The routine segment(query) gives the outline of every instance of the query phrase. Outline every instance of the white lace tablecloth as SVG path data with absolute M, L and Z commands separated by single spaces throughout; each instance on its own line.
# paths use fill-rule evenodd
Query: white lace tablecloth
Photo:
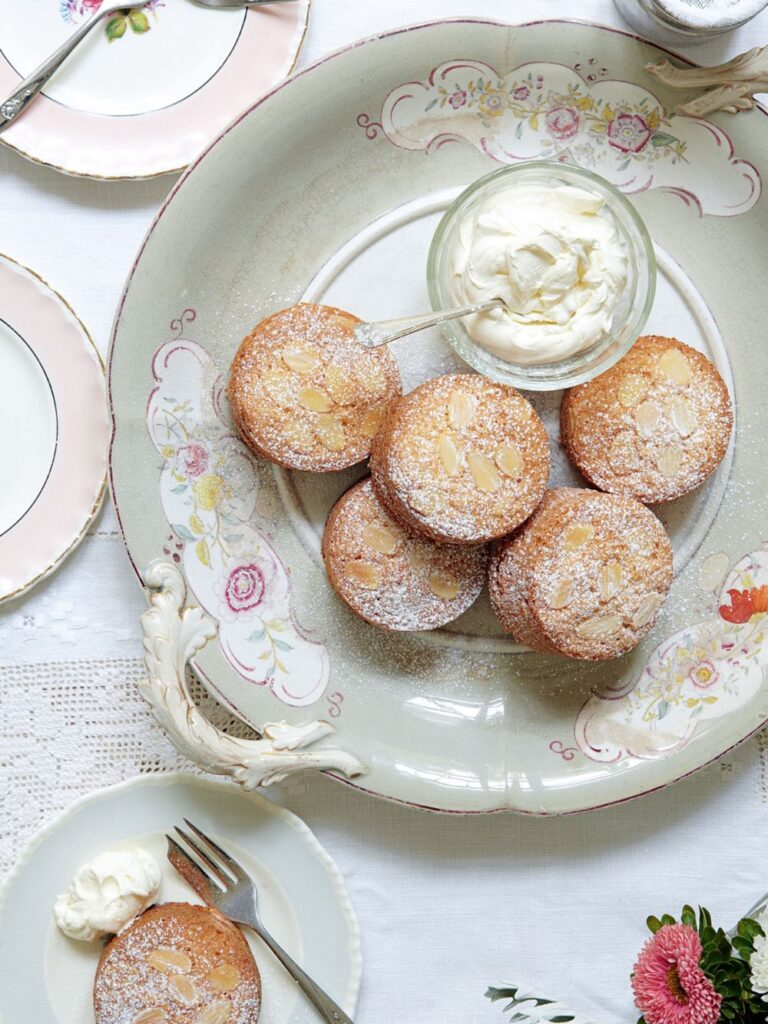
M 470 1024 L 503 1018 L 482 996 L 487 985 L 516 981 L 561 998 L 602 1024 L 634 1020 L 627 977 L 649 913 L 678 910 L 683 901 L 702 902 L 728 925 L 768 887 L 763 842 L 768 835 L 768 742 L 759 736 L 719 763 L 671 789 L 630 804 L 570 819 L 534 820 L 508 816 L 473 818 L 433 815 L 370 799 L 323 778 L 296 781 L 272 794 L 306 819 L 339 863 L 360 918 L 366 963 L 358 1019 L 361 1024 Z M 52 579 L 0 610 L 0 876 L 9 868 L 33 831 L 80 795 L 136 774 L 188 768 L 155 724 L 135 690 L 142 668 L 138 618 L 145 604 L 123 549 L 112 510 L 107 506 L 77 552 Z M 105 352 L 114 307 L 138 244 L 174 179 L 112 184 L 70 180 L 0 149 L 0 250 L 37 270 L 71 301 Z M 622 25 L 610 0 L 316 0 L 301 61 L 305 63 L 358 37 L 407 23 L 468 14 L 512 21 L 564 16 Z M 768 14 L 724 40 L 695 49 L 695 58 L 712 63 L 768 39 Z

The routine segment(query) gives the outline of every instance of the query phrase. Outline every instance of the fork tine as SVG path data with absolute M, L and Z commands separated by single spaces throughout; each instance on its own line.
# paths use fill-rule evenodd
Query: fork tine
M 166 834 L 168 846 L 167 855 L 168 860 L 193 889 L 209 903 L 214 903 L 217 896 L 221 895 L 226 891 L 216 879 L 208 874 L 170 835 Z
M 173 826 L 175 831 L 219 881 L 224 891 L 230 888 L 235 880 L 225 872 L 223 868 L 212 859 L 189 834 L 177 826 Z
M 204 844 L 218 856 L 234 877 L 234 879 L 239 881 L 246 880 L 250 881 L 250 878 L 240 864 L 235 860 L 188 819 L 184 818 L 185 823 Z

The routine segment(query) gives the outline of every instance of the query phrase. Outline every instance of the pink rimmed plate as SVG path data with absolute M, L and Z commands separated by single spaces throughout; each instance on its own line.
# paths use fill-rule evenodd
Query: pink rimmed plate
M 33 161 L 70 174 L 102 179 L 145 178 L 180 170 L 247 105 L 291 71 L 305 34 L 311 0 L 302 0 L 251 11 L 201 9 L 187 0 L 150 0 L 144 10 L 110 18 L 103 27 L 96 27 L 21 119 L 4 134 L 1 141 Z M 0 0 L 0 99 L 7 95 L 84 21 L 102 6 L 103 0 Z
M 109 425 L 102 361 L 88 332 L 64 299 L 31 271 L 0 254 L 0 487 L 0 602 L 17 596 L 53 571 L 78 544 L 98 510 L 104 493 Z

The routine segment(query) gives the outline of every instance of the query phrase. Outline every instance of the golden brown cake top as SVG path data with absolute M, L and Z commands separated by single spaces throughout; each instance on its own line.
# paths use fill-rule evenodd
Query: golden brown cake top
M 501 542 L 494 554 L 490 573 L 492 601 L 502 624 L 535 649 L 587 659 L 614 657 L 633 648 L 650 628 L 672 582 L 672 549 L 662 525 L 655 515 L 635 499 L 583 489 L 562 488 L 548 491 L 534 515 L 511 539 Z
M 94 985 L 94 1005 L 96 1024 L 256 1024 L 261 1002 L 260 976 L 249 947 L 239 928 L 212 909 L 185 903 L 169 903 L 154 907 L 144 913 L 127 930 L 110 941 L 101 956 Z
M 354 337 L 354 327 L 360 321 L 353 315 L 332 307 L 301 303 L 267 317 L 242 341 L 232 365 L 228 393 L 232 414 L 246 442 L 260 456 L 289 468 L 319 472 L 338 470 L 364 460 L 369 454 L 371 441 L 383 421 L 389 405 L 402 391 L 396 362 L 385 346 L 374 350 L 362 347 Z
M 370 478 L 358 483 L 343 495 L 329 516 L 323 540 L 323 553 L 329 578 L 338 594 L 356 614 L 375 625 L 392 630 L 422 630 L 440 627 L 463 613 L 479 595 L 486 578 L 487 552 L 484 546 L 461 547 L 439 544 L 413 535 L 398 524 L 386 511 L 374 493 Z
M 371 466 L 376 490 L 389 509 L 409 526 L 433 538 L 458 543 L 476 543 L 499 537 L 513 529 L 533 511 L 545 488 L 550 468 L 549 442 L 544 426 L 529 402 L 517 390 L 475 374 L 454 374 L 432 379 L 402 398 L 393 408 L 372 449 Z
M 673 338 L 644 335 L 612 369 L 567 394 L 562 407 L 562 437 L 568 451 L 579 468 L 594 485 L 609 492 L 629 494 L 647 503 L 674 499 L 694 489 L 712 473 L 727 451 L 734 421 L 727 386 L 713 364 L 703 354 Z

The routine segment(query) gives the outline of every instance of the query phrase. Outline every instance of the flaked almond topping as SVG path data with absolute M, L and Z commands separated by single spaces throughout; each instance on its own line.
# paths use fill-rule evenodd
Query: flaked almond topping
M 231 1018 L 231 1005 L 229 1001 L 224 999 L 217 999 L 202 1010 L 198 1016 L 197 1020 L 198 1024 L 227 1024 Z
M 569 551 L 573 551 L 582 547 L 591 540 L 595 533 L 595 527 L 590 524 L 577 524 L 568 528 L 565 532 L 563 539 L 563 547 Z
M 449 399 L 448 408 L 448 416 L 450 424 L 456 429 L 460 429 L 468 425 L 472 420 L 474 416 L 476 404 L 474 397 L 461 390 L 457 389 L 451 392 Z
M 445 471 L 449 476 L 453 476 L 458 472 L 459 464 L 459 459 L 456 447 L 450 436 L 446 434 L 442 434 L 439 439 L 438 444 L 438 452 L 441 463 Z
M 365 528 L 362 535 L 365 544 L 373 550 L 386 555 L 393 555 L 398 549 L 401 543 L 401 539 L 397 532 L 387 527 L 375 522 L 371 522 Z
M 358 393 L 358 386 L 347 371 L 337 366 L 331 366 L 326 369 L 325 376 L 325 389 L 333 401 L 342 406 L 354 403 Z
M 287 346 L 282 352 L 282 358 L 286 365 L 293 371 L 299 374 L 305 374 L 310 372 L 317 367 L 320 361 L 320 357 L 316 350 L 309 347 L 293 346 Z
M 596 639 L 606 638 L 612 635 L 620 628 L 622 620 L 620 615 L 613 615 L 604 616 L 596 616 L 584 622 L 577 627 L 577 632 L 585 638 Z
M 571 580 L 567 579 L 561 579 L 549 596 L 548 604 L 552 609 L 557 610 L 564 608 L 571 602 L 573 594 L 573 584 Z
M 377 589 L 381 581 L 381 569 L 373 563 L 362 560 L 353 560 L 345 564 L 345 570 L 348 575 L 364 588 L 372 590 Z
M 610 468 L 619 475 L 631 472 L 639 466 L 639 458 L 634 436 L 630 431 L 624 431 L 615 436 L 610 446 L 609 453 Z
M 661 375 L 681 385 L 687 385 L 691 383 L 692 373 L 690 365 L 686 357 L 678 349 L 670 348 L 661 355 L 658 362 L 658 370 Z
M 215 968 L 208 973 L 207 979 L 213 989 L 219 992 L 231 992 L 237 987 L 240 981 L 240 974 L 237 968 L 233 964 L 225 963 Z
M 151 967 L 164 973 L 186 973 L 190 971 L 192 966 L 191 960 L 184 952 L 174 949 L 161 947 L 154 950 L 147 956 L 147 961 Z
M 500 447 L 496 453 L 495 458 L 496 464 L 503 473 L 516 478 L 521 475 L 523 467 L 523 458 L 519 449 L 513 445 L 505 444 Z
M 451 577 L 437 573 L 430 576 L 428 580 L 428 585 L 433 594 L 444 600 L 452 600 L 457 596 L 459 589 L 458 581 Z
M 687 437 L 694 432 L 696 424 L 696 419 L 688 402 L 681 396 L 676 396 L 670 404 L 671 418 L 673 425 L 681 437 Z
M 631 616 L 631 622 L 634 627 L 639 628 L 648 625 L 654 618 L 657 612 L 663 603 L 664 599 L 662 595 L 655 593 L 650 593 L 643 596 Z
M 330 316 L 328 320 L 328 325 L 345 333 L 349 333 L 353 331 L 357 323 L 357 319 L 351 315 L 342 312 Z
M 666 447 L 659 452 L 656 461 L 659 472 L 665 477 L 670 478 L 674 477 L 679 473 L 681 462 L 681 451 L 678 446 L 672 445 Z
M 497 469 L 491 459 L 482 453 L 476 452 L 467 452 L 467 461 L 474 483 L 479 490 L 486 492 L 495 492 L 501 487 Z
M 308 386 L 301 389 L 299 393 L 299 401 L 302 406 L 308 410 L 316 412 L 326 412 L 331 409 L 333 404 L 329 396 L 315 387 Z
M 439 512 L 443 506 L 443 499 L 437 492 L 426 488 L 418 488 L 410 493 L 408 501 L 410 505 L 414 510 L 422 515 L 430 516 Z
M 661 420 L 663 411 L 661 406 L 657 402 L 649 400 L 644 402 L 638 406 L 635 414 L 635 418 L 638 429 L 643 436 L 648 436 L 654 432 Z
M 197 987 L 191 979 L 183 975 L 176 975 L 170 979 L 169 986 L 169 991 L 172 997 L 185 1005 L 190 1006 L 197 1005 L 200 1001 L 200 996 Z
M 336 416 L 330 413 L 326 414 L 319 414 L 315 427 L 317 435 L 322 444 L 328 449 L 332 451 L 341 451 L 345 448 L 347 441 L 344 430 L 342 425 Z
M 133 1018 L 133 1024 L 165 1024 L 167 1017 L 165 1010 L 159 1007 L 144 1009 L 137 1016 Z
M 648 390 L 649 384 L 645 377 L 640 374 L 631 373 L 625 375 L 619 383 L 618 390 L 618 397 L 621 404 L 626 408 L 634 407 L 643 397 Z
M 616 561 L 611 561 L 602 567 L 599 577 L 599 587 L 601 598 L 606 601 L 613 597 L 618 591 L 623 578 L 623 573 L 621 565 Z
M 370 409 L 365 415 L 361 423 L 361 433 L 367 438 L 372 438 L 378 433 L 385 419 L 387 408 L 386 406 L 380 406 Z

